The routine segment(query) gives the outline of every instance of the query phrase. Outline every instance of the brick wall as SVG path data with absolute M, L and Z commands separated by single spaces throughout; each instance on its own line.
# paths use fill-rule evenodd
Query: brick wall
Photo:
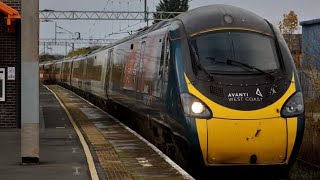
M 19 76 L 20 62 L 20 47 L 19 37 L 20 29 L 15 29 L 17 33 L 8 33 L 4 14 L 0 13 L 0 68 L 6 68 L 6 76 L 7 74 L 7 67 L 16 67 L 16 80 L 9 81 L 6 77 L 6 102 L 0 102 L 0 128 L 14 128 L 18 127 L 20 119 L 20 106 L 19 102 L 20 94 L 20 80 Z M 1 1 L 14 8 L 20 12 L 21 10 L 21 0 L 0 0 Z

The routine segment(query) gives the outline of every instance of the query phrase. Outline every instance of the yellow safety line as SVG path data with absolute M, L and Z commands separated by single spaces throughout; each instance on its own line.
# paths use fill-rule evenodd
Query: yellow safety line
M 61 105 L 65 111 L 76 132 L 79 138 L 84 150 L 88 164 L 90 173 L 92 180 L 99 180 L 99 178 L 96 169 L 93 159 L 93 158 L 90 151 L 88 146 L 80 130 L 76 123 L 74 121 L 70 113 L 60 99 L 56 94 L 56 93 L 51 90 L 51 89 L 44 85 L 43 86 L 45 87 L 54 95 Z

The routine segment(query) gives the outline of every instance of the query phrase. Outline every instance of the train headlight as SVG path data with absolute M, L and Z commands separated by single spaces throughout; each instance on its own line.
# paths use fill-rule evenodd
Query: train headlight
M 201 114 L 205 109 L 205 107 L 202 103 L 198 102 L 194 102 L 191 107 L 192 112 L 196 114 Z
M 303 97 L 302 92 L 298 92 L 294 94 L 293 94 L 287 101 L 283 106 L 281 112 L 281 116 L 284 117 L 291 117 L 296 116 L 303 113 L 304 112 L 304 108 Z
M 208 119 L 212 117 L 212 113 L 206 104 L 194 96 L 190 94 L 186 93 L 182 93 L 181 96 L 182 105 L 184 110 L 184 113 L 189 116 L 196 117 L 194 118 L 199 118 Z

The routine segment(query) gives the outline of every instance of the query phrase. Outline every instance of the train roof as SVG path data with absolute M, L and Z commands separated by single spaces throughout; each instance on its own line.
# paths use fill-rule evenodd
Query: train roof
M 176 17 L 176 18 L 181 20 L 185 26 L 186 30 L 189 35 L 203 30 L 221 27 L 229 27 L 233 28 L 236 27 L 242 29 L 251 29 L 268 34 L 273 34 L 271 29 L 269 25 L 265 19 L 249 11 L 234 6 L 217 4 L 215 5 L 211 5 L 197 8 L 186 12 Z
M 96 51 L 100 51 L 106 49 L 115 45 L 118 44 L 122 43 L 135 38 L 140 36 L 146 33 L 154 31 L 160 29 L 165 26 L 174 19 L 166 19 L 168 20 L 163 20 L 149 27 L 146 27 L 142 28 L 135 33 L 131 35 L 117 41 L 109 45 L 108 45 L 96 50 Z

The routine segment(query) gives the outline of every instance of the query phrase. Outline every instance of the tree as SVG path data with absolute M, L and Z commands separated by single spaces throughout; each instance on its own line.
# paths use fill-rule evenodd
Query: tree
M 74 51 L 69 52 L 67 56 L 67 57 L 71 57 L 81 55 L 87 54 L 87 53 L 98 49 L 102 46 L 95 45 L 97 46 L 88 47 L 80 48 Z
M 65 56 L 58 54 L 53 54 L 55 55 L 49 54 L 44 54 L 40 55 L 40 60 L 41 62 L 45 61 L 58 60 L 63 58 Z
M 283 16 L 283 20 L 279 22 L 279 28 L 281 33 L 284 34 L 294 34 L 294 32 L 298 30 L 298 17 L 295 13 L 294 11 L 290 11 L 288 14 L 284 14 Z
M 301 35 L 295 34 L 295 33 L 298 29 L 299 24 L 298 17 L 293 10 L 288 13 L 283 15 L 283 20 L 279 22 L 279 29 L 280 31 L 283 35 L 287 43 L 291 53 L 294 58 L 295 63 L 298 68 L 300 67 L 300 62 L 301 54 L 300 43 Z
M 189 8 L 189 0 L 160 0 L 159 4 L 156 7 L 156 11 L 159 12 L 184 12 L 188 10 Z M 170 14 L 162 16 L 162 18 L 167 19 L 174 18 L 175 16 L 176 15 L 171 15 Z M 158 14 L 156 13 L 153 15 L 156 17 L 158 17 Z M 155 23 L 159 22 L 161 20 L 155 20 Z
M 294 42 L 293 35 L 298 29 L 298 17 L 295 13 L 294 11 L 290 11 L 288 14 L 284 14 L 283 16 L 283 20 L 279 22 L 279 29 L 280 31 L 285 37 L 290 50 L 292 53 L 294 46 L 293 48 Z

